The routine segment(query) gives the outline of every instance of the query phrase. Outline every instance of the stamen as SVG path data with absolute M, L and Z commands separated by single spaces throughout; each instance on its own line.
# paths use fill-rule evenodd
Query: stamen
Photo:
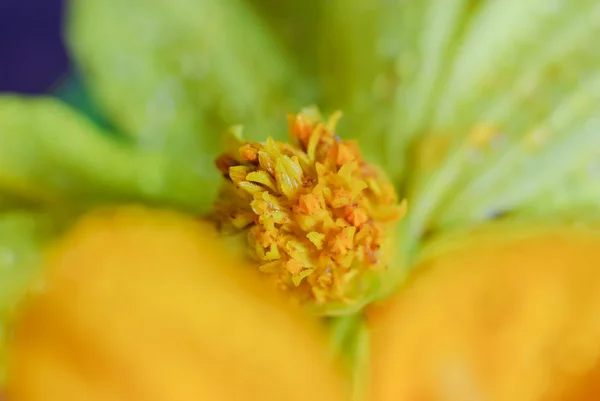
M 247 240 L 251 255 L 260 271 L 272 278 L 279 288 L 290 293 L 297 300 L 317 306 L 325 314 L 329 303 L 351 304 L 360 301 L 361 295 L 356 284 L 366 273 L 387 267 L 389 254 L 384 248 L 394 234 L 395 223 L 406 214 L 406 202 L 399 203 L 392 185 L 380 169 L 364 160 L 356 143 L 342 140 L 335 135 L 335 126 L 342 114 L 336 112 L 326 123 L 312 110 L 289 116 L 290 144 L 277 142 L 270 138 L 264 143 L 247 143 L 241 142 L 237 151 L 224 154 L 217 159 L 217 166 L 227 179 L 215 207 L 213 217 L 223 233 L 247 232 Z

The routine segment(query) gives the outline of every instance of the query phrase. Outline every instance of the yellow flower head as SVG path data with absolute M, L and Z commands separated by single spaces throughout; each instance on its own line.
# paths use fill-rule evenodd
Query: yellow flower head
M 341 114 L 337 112 L 325 123 L 313 109 L 289 117 L 290 144 L 278 142 L 269 137 L 265 143 L 241 143 L 232 151 L 224 154 L 217 159 L 217 166 L 227 180 L 216 203 L 214 216 L 221 230 L 228 233 L 247 232 L 247 241 L 251 256 L 259 270 L 270 276 L 278 287 L 292 294 L 300 303 L 309 304 L 321 313 L 336 313 L 361 304 L 373 293 L 368 276 L 387 268 L 392 250 L 395 224 L 406 212 L 406 202 L 399 204 L 393 185 L 378 167 L 364 160 L 356 142 L 342 140 L 335 134 L 335 125 Z

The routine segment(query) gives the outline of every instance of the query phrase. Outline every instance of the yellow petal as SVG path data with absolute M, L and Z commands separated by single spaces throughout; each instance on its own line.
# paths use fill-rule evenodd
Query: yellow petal
M 16 327 L 14 340 L 10 345 L 11 364 L 9 368 L 8 399 L 23 401 L 97 401 L 288 400 L 338 400 L 342 399 L 341 380 L 329 360 L 319 332 L 300 312 L 283 303 L 250 276 L 244 275 L 247 270 L 225 252 L 206 224 L 170 212 L 129 208 L 96 213 L 86 217 L 58 244 L 48 258 L 46 279 L 42 290 L 33 294 Z
M 465 241 L 441 248 L 417 267 L 418 271 L 404 290 L 389 303 L 373 313 L 371 324 L 375 327 L 372 337 L 373 354 L 372 389 L 374 401 L 405 400 L 452 401 L 458 400 L 523 401 L 594 400 L 600 392 L 600 234 L 590 230 L 562 227 L 526 232 L 494 235 L 493 231 L 483 230 Z

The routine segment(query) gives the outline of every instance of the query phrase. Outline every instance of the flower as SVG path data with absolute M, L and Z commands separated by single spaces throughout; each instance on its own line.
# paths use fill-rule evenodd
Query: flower
M 55 99 L 0 98 L 0 203 L 8 212 L 0 222 L 0 313 L 2 324 L 0 354 L 7 362 L 6 396 L 17 400 L 110 399 L 186 400 L 191 398 L 230 399 L 457 399 L 529 400 L 587 399 L 596 393 L 600 341 L 597 290 L 600 138 L 598 134 L 598 56 L 591 50 L 597 38 L 599 6 L 590 1 L 381 1 L 273 2 L 268 0 L 194 1 L 73 0 L 70 5 L 69 36 L 71 50 L 104 119 L 96 125 Z M 336 113 L 328 123 L 309 110 L 291 118 L 292 145 L 283 143 L 284 114 L 311 103 L 345 111 L 338 129 Z M 249 139 L 236 135 L 222 148 L 220 131 L 241 121 Z M 216 222 L 221 231 L 242 234 L 234 237 L 218 236 L 206 221 Z M 285 290 L 278 293 L 262 282 L 267 277 Z M 406 198 L 410 209 L 404 218 L 401 200 Z
M 290 116 L 290 139 L 295 145 L 275 142 L 271 137 L 264 143 L 245 143 L 241 139 L 235 148 L 217 158 L 217 166 L 227 180 L 216 203 L 213 217 L 223 232 L 247 232 L 247 242 L 254 260 L 259 264 L 258 269 L 271 277 L 276 286 L 292 295 L 297 301 L 322 314 L 349 313 L 348 309 L 357 311 L 368 302 L 377 288 L 368 284 L 379 271 L 386 270 L 392 258 L 395 225 L 406 213 L 406 201 L 399 205 L 393 186 L 381 170 L 364 160 L 356 143 L 342 140 L 334 132 L 336 122 L 340 115 L 336 114 L 325 124 L 314 110 Z

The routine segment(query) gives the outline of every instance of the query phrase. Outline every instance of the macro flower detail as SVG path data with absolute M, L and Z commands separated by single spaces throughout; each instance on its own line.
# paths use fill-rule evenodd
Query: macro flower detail
M 312 306 L 318 313 L 333 314 L 357 307 L 371 295 L 368 276 L 386 268 L 390 260 L 396 223 L 402 218 L 407 209 L 406 201 L 399 203 L 394 187 L 380 169 L 364 160 L 356 142 L 342 140 L 335 134 L 335 126 L 341 115 L 338 111 L 325 122 L 316 110 L 309 109 L 296 115 L 289 115 L 289 143 L 276 142 L 270 137 L 263 143 L 245 143 L 238 129 L 233 129 L 237 144 L 232 150 L 220 156 L 215 164 L 227 180 L 216 203 L 213 217 L 222 232 L 231 234 L 247 232 L 247 242 L 251 256 L 262 272 L 270 276 L 277 287 L 292 294 L 298 302 Z
M 65 30 L 74 72 L 48 96 L 0 95 L 0 400 L 37 401 L 321 400 L 325 401 L 460 400 L 523 401 L 592 400 L 600 393 L 600 52 L 594 51 L 600 32 L 600 3 L 589 0 L 425 1 L 121 0 L 69 0 Z M 289 142 L 279 137 L 287 131 L 279 118 L 308 104 L 343 112 L 324 119 L 314 108 L 289 117 Z

